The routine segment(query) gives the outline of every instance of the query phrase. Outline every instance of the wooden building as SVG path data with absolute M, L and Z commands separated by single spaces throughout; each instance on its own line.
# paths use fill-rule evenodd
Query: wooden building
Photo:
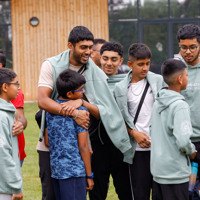
M 108 4 L 107 0 L 11 0 L 12 33 L 13 68 L 17 72 L 21 87 L 24 93 L 25 101 L 33 101 L 37 100 L 37 86 L 41 65 L 44 59 L 58 54 L 67 49 L 67 43 L 69 32 L 74 26 L 81 25 L 85 26 L 93 33 L 95 38 L 103 38 L 107 40 L 109 39 L 108 30 Z M 39 20 L 38 26 L 32 26 L 30 23 L 30 18 L 35 17 Z

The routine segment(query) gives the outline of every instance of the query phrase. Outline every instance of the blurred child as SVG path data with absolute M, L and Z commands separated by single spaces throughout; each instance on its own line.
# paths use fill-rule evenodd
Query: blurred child
M 181 91 L 186 89 L 188 81 L 188 74 L 185 65 L 182 61 L 174 59 L 168 59 L 163 64 L 161 70 L 164 80 L 169 87 L 161 89 L 158 93 L 153 108 L 151 123 L 151 171 L 155 183 L 154 192 L 156 195 L 156 199 L 161 200 L 189 200 L 188 187 L 189 178 L 191 171 L 189 156 L 193 159 L 196 155 L 195 146 L 191 142 L 190 137 L 192 133 L 192 128 L 190 118 L 190 109 L 184 98 L 180 93 Z
M 22 178 L 21 174 L 20 161 L 18 156 L 19 152 L 17 136 L 12 136 L 12 131 L 15 120 L 15 115 L 16 109 L 10 101 L 16 98 L 18 93 L 19 87 L 17 76 L 12 70 L 4 68 L 0 68 L 0 126 L 0 200 L 23 200 L 22 185 Z
M 65 199 L 66 200 L 86 200 L 86 189 L 91 190 L 94 184 L 93 181 L 93 174 L 91 171 L 90 153 L 88 145 L 87 136 L 87 130 L 78 125 L 75 120 L 78 114 L 79 110 L 88 110 L 82 106 L 77 110 L 75 118 L 58 115 L 47 113 L 46 116 L 47 128 L 49 141 L 50 159 L 51 171 L 51 175 L 53 182 L 55 195 L 57 200 Z M 58 103 L 62 103 L 70 100 L 74 100 L 79 99 L 83 97 L 84 90 L 85 78 L 80 74 L 74 71 L 68 69 L 62 72 L 57 79 L 56 84 L 57 89 L 59 96 L 57 100 Z M 87 187 L 85 186 L 87 181 Z

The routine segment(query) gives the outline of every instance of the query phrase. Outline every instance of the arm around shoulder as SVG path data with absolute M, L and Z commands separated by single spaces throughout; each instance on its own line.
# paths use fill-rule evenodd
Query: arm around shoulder
M 56 114 L 61 114 L 62 106 L 58 103 L 52 99 L 51 100 L 50 96 L 52 92 L 52 89 L 49 88 L 44 86 L 40 86 L 39 88 L 38 86 L 38 104 L 39 108 L 51 113 Z

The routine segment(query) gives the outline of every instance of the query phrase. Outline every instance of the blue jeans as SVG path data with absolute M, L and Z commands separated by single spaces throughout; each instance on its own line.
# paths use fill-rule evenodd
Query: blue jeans
M 85 177 L 72 177 L 74 178 L 64 179 L 56 179 L 52 178 L 53 185 L 54 187 L 54 191 L 56 198 L 56 200 L 86 200 L 86 181 Z

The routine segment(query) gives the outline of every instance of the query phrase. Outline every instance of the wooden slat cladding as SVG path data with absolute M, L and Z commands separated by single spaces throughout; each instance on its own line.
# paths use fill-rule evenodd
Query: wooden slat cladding
M 107 40 L 109 39 L 108 30 L 108 4 L 107 0 L 11 0 L 12 28 L 13 60 L 13 68 L 17 73 L 20 81 L 20 85 L 24 93 L 25 99 L 27 101 L 32 101 L 37 100 L 37 86 L 41 65 L 44 59 L 58 54 L 66 49 L 67 49 L 67 41 L 70 30 L 75 26 L 80 25 L 88 27 L 93 33 L 95 38 L 103 38 Z M 39 20 L 39 25 L 36 27 L 32 27 L 29 22 L 31 17 L 37 17 Z

